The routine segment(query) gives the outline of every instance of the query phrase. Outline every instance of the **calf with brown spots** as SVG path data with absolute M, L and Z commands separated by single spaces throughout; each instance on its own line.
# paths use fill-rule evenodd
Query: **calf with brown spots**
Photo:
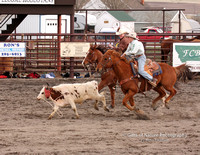
M 77 111 L 76 104 L 77 103 L 81 103 L 87 99 L 96 100 L 95 106 L 94 106 L 97 111 L 98 109 L 98 103 L 100 100 L 103 104 L 104 109 L 105 111 L 109 111 L 109 110 L 106 105 L 106 101 L 103 92 L 101 93 L 98 92 L 98 85 L 97 81 L 92 81 L 84 83 L 66 84 L 61 84 L 57 86 L 52 86 L 54 87 L 49 88 L 49 86 L 44 86 L 37 97 L 38 100 L 42 99 L 44 100 L 49 98 L 53 102 L 54 106 L 53 108 L 53 112 L 50 114 L 49 118 L 50 120 L 57 111 L 58 111 L 59 107 L 63 107 L 69 104 L 70 104 L 75 113 L 77 118 L 79 118 L 79 115 Z

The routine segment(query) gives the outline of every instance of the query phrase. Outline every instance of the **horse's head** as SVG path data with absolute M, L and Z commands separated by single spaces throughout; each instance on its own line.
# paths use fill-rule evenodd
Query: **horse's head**
M 106 69 L 108 68 L 112 68 L 113 64 L 116 62 L 116 58 L 120 58 L 120 53 L 119 53 L 114 50 L 108 50 L 103 56 L 102 60 L 98 63 L 97 67 L 97 71 L 98 71 L 102 72 L 101 71 Z
M 84 59 L 82 63 L 84 67 L 87 67 L 89 65 L 97 62 L 98 64 L 99 54 L 98 55 L 99 51 L 96 49 L 96 45 L 90 45 L 90 48 L 87 53 L 85 58 Z

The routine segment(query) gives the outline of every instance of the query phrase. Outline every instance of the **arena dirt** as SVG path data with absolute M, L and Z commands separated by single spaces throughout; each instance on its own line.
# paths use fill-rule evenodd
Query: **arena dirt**
M 122 104 L 123 95 L 118 85 L 116 89 L 116 107 L 109 112 L 104 111 L 101 104 L 99 104 L 99 112 L 94 109 L 94 101 L 86 101 L 81 105 L 76 105 L 81 119 L 75 119 L 75 115 L 70 106 L 61 108 L 64 117 L 60 117 L 56 114 L 51 121 L 47 119 L 52 110 L 49 104 L 43 101 L 38 101 L 36 98 L 42 87 L 47 82 L 52 86 L 64 83 L 86 82 L 93 79 L 65 79 L 58 78 L 54 79 L 0 79 L 0 105 L 1 109 L 0 116 L 0 154 L 20 154 L 63 155 L 96 154 L 107 155 L 116 154 L 114 155 L 131 154 L 167 154 L 199 154 L 200 150 L 200 105 L 199 101 L 200 95 L 200 79 L 196 79 L 185 84 L 180 84 L 178 92 L 175 97 L 171 100 L 170 109 L 163 107 L 161 101 L 159 103 L 161 106 L 154 112 L 150 106 L 152 99 L 156 97 L 157 93 L 153 91 L 146 92 L 146 97 L 141 94 L 135 94 L 135 104 L 141 109 L 152 119 L 148 120 L 139 120 L 132 112 L 125 108 Z M 110 94 L 107 87 L 103 89 L 105 93 L 107 105 L 111 104 Z M 100 79 L 95 79 L 99 82 Z

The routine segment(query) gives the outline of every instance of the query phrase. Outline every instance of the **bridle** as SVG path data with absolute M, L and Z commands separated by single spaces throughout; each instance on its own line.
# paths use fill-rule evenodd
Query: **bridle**
M 111 61 L 112 64 L 112 61 L 111 54 L 108 59 L 107 59 L 105 63 L 100 62 L 99 64 L 101 65 L 103 70 L 105 70 L 105 66 Z
M 89 51 L 86 56 L 84 60 L 85 62 L 85 60 L 88 56 L 90 53 L 91 59 L 94 57 L 94 50 L 91 54 L 90 52 L 91 51 Z M 92 64 L 91 60 L 89 59 L 86 60 L 90 63 L 88 64 Z

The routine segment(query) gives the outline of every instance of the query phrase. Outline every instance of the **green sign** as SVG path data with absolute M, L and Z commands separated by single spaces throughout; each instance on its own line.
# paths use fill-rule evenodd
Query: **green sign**
M 177 45 L 176 44 L 175 49 L 178 54 L 178 56 L 181 61 L 181 62 L 192 61 L 200 61 L 200 46 L 187 46 L 181 45 Z
M 193 72 L 200 72 L 200 42 L 190 43 L 185 43 L 181 42 L 183 43 L 173 43 L 173 67 L 179 66 L 180 65 L 184 63 L 189 66 L 190 66 L 190 70 Z

